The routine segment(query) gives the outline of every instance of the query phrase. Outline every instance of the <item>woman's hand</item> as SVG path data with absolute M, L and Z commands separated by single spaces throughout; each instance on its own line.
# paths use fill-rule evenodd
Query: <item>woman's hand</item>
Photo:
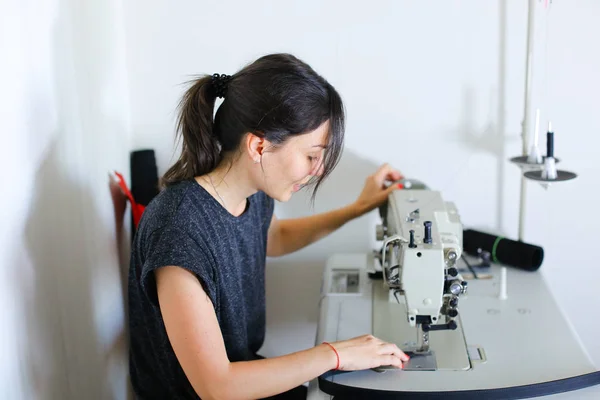
M 331 343 L 338 353 L 340 365 L 338 370 L 347 370 L 345 371 L 368 369 L 383 366 L 394 366 L 398 368 L 402 368 L 402 363 L 408 361 L 409 357 L 394 344 L 385 342 L 371 335 L 366 335 L 347 340 Z
M 384 164 L 373 174 L 367 178 L 363 189 L 355 204 L 361 215 L 374 209 L 385 203 L 389 194 L 394 190 L 401 188 L 397 185 L 392 185 L 386 186 L 386 182 L 393 182 L 403 178 L 403 175 L 398 171 L 394 169 L 388 164 Z

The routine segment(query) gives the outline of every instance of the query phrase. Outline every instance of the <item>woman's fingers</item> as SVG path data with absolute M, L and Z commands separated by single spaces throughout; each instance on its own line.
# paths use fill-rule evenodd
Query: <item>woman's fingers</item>
M 389 343 L 383 343 L 380 348 L 380 354 L 389 354 L 394 356 L 404 362 L 408 361 L 409 359 L 408 355 L 406 355 L 403 351 L 399 349 L 397 345 Z
M 380 355 L 378 361 L 380 366 L 384 366 L 389 365 L 397 367 L 402 367 L 402 361 L 397 357 L 393 355 Z
M 385 180 L 389 180 L 394 181 L 403 178 L 403 176 L 401 172 L 393 168 L 390 164 L 386 163 L 381 166 L 374 174 L 375 179 L 379 182 L 384 182 Z

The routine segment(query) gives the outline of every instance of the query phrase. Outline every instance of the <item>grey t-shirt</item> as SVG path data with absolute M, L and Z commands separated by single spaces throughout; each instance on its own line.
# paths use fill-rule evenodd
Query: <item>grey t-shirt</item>
M 232 215 L 194 179 L 172 185 L 158 194 L 145 209 L 132 245 L 128 285 L 130 342 L 130 372 L 133 387 L 139 399 L 199 399 L 180 366 L 168 339 L 158 302 L 154 271 L 163 266 L 181 266 L 196 275 L 213 304 L 223 336 L 229 360 L 236 361 L 257 359 L 256 353 L 263 344 L 265 332 L 265 267 L 267 234 L 275 202 L 261 191 L 248 198 L 247 208 L 238 218 Z

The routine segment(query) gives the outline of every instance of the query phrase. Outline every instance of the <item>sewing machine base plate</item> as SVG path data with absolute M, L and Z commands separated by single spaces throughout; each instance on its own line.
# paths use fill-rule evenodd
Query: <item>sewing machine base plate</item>
M 405 353 L 411 358 L 403 367 L 404 371 L 433 371 L 437 370 L 436 356 L 434 351 L 430 351 L 426 353 L 423 353 L 407 351 Z
M 402 369 L 405 371 L 433 371 L 437 370 L 437 365 L 436 361 L 435 352 L 431 351 L 426 352 L 408 351 L 404 351 L 411 359 L 403 365 Z M 383 366 L 372 368 L 373 371 L 378 372 L 384 372 L 388 370 L 396 370 L 399 368 L 394 366 L 388 365 L 390 366 Z

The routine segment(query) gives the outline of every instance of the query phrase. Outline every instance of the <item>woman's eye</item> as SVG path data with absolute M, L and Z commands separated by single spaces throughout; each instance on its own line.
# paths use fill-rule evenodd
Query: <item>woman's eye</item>
M 318 157 L 310 156 L 308 156 L 309 161 L 312 162 L 317 161 L 318 159 Z

